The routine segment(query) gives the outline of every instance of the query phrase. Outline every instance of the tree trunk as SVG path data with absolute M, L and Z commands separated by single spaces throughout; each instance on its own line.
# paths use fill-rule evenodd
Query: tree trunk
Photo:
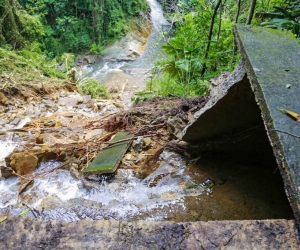
M 238 20 L 240 13 L 241 0 L 238 0 L 237 7 L 237 11 L 235 21 L 235 23 L 238 23 Z
M 246 22 L 247 25 L 250 25 L 253 17 L 256 5 L 256 0 L 252 0 L 251 3 L 249 14 Z
M 13 46 L 13 48 L 20 48 L 23 44 L 23 39 L 21 34 L 20 33 L 22 26 L 19 18 L 17 14 L 17 9 L 19 5 L 18 1 L 14 0 L 3 0 L 3 2 L 0 6 L 0 46 L 7 44 L 9 44 Z
M 216 15 L 217 15 L 217 12 L 222 2 L 222 0 L 218 0 L 218 1 L 214 9 L 214 11 L 211 20 L 209 33 L 208 37 L 208 41 L 204 58 L 204 62 L 208 57 L 208 55 L 210 47 L 212 37 L 213 33 L 213 29 Z M 207 68 L 206 63 L 204 63 L 202 68 L 201 75 L 202 76 L 203 76 Z

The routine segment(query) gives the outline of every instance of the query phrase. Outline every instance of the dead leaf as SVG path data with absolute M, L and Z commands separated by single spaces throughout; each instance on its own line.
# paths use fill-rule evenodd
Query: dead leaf
M 3 216 L 5 217 L 0 217 L 0 223 L 4 222 L 8 217 L 9 216 Z
M 283 109 L 279 109 L 280 111 L 286 114 L 287 114 L 295 119 L 299 122 L 300 122 L 300 115 L 292 111 Z

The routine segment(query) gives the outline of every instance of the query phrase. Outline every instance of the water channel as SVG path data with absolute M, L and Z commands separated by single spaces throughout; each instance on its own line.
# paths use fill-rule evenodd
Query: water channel
M 274 159 L 271 154 L 270 159 L 258 157 L 254 160 L 242 161 L 228 156 L 212 157 L 203 157 L 194 164 L 174 153 L 166 152 L 161 155 L 165 162 L 156 170 L 143 180 L 135 177 L 132 170 L 124 169 L 119 169 L 114 177 L 110 179 L 103 178 L 100 182 L 90 183 L 86 181 L 73 178 L 69 171 L 60 169 L 36 180 L 33 185 L 19 197 L 17 193 L 20 181 L 15 177 L 0 180 L 0 211 L 6 211 L 17 215 L 25 209 L 20 203 L 19 199 L 38 213 L 40 218 L 47 220 L 73 221 L 87 219 L 143 220 L 163 220 L 182 221 L 215 220 L 284 218 L 289 219 L 293 217 L 287 200 L 284 193 L 283 185 L 279 171 L 274 171 L 277 167 Z M 87 75 L 105 82 L 114 79 L 123 79 L 128 76 L 128 71 L 135 78 L 141 78 L 140 74 L 150 69 L 153 64 L 159 57 L 161 32 L 167 24 L 160 6 L 155 0 L 148 0 L 151 10 L 151 15 L 153 22 L 153 28 L 143 55 L 133 62 L 102 62 L 87 69 Z M 9 154 L 18 145 L 8 136 L 6 140 L 1 142 L 0 160 Z M 47 162 L 40 165 L 38 171 L 54 168 L 60 162 Z M 204 185 L 209 179 L 214 180 L 216 185 L 212 188 Z M 30 211 L 27 216 L 34 216 Z

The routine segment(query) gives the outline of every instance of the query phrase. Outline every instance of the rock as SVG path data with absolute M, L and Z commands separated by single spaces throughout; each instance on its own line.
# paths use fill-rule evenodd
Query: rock
M 173 167 L 177 168 L 181 168 L 181 167 L 186 165 L 186 161 L 178 154 L 174 152 L 166 151 L 166 150 L 161 153 L 160 158 L 166 163 L 172 166 Z
M 136 156 L 135 158 L 132 154 L 126 154 L 124 158 L 126 159 L 124 160 L 131 161 L 135 161 L 136 160 Z
M 103 133 L 103 129 L 93 129 L 95 130 L 87 131 L 87 132 L 85 136 L 85 140 L 89 140 L 93 138 L 96 139 L 100 138 Z
M 11 125 L 16 126 L 18 125 L 21 120 L 20 118 L 16 118 L 10 122 Z
M 141 136 L 140 136 L 135 140 L 134 140 L 132 144 L 132 148 L 133 148 L 135 152 L 141 152 L 143 150 L 143 146 L 144 140 L 142 139 L 145 139 Z
M 178 139 L 181 139 L 183 134 L 182 133 L 183 130 L 186 126 L 185 122 L 183 122 L 180 118 L 176 117 L 169 117 L 167 123 L 168 131 L 171 135 L 175 135 Z
M 20 175 L 24 175 L 33 173 L 33 171 L 37 168 L 38 164 L 38 158 L 33 154 L 31 154 L 25 151 L 26 152 L 17 153 L 13 153 L 10 158 L 10 161 L 8 165 L 12 168 Z
M 143 139 L 143 149 L 149 149 L 151 146 L 152 142 L 151 138 L 147 137 Z
M 109 93 L 118 93 L 119 91 L 119 87 L 117 86 L 110 86 L 108 90 Z
M 1 104 L 5 106 L 6 106 L 11 103 L 7 97 L 1 92 L 0 93 L 0 104 Z
M 76 65 L 80 65 L 80 66 L 82 65 L 98 63 L 102 61 L 103 60 L 101 55 L 85 54 L 87 55 L 78 55 L 75 60 Z
M 58 104 L 64 106 L 70 107 L 74 107 L 76 105 L 80 103 L 83 103 L 84 101 L 84 100 L 81 96 L 77 95 L 72 95 L 68 97 L 60 97 L 58 101 Z
M 0 179 L 3 178 L 8 178 L 12 176 L 12 171 L 8 169 L 8 168 L 4 166 L 0 163 L 1 164 L 0 169 Z
M 83 177 L 83 173 L 81 172 L 79 172 L 78 167 L 78 165 L 73 163 L 72 165 L 71 163 L 71 166 L 69 170 L 72 177 L 76 178 L 77 179 L 82 179 Z
M 85 104 L 91 102 L 92 98 L 91 99 L 91 95 L 84 95 L 82 96 L 81 96 L 83 100 L 84 105 Z

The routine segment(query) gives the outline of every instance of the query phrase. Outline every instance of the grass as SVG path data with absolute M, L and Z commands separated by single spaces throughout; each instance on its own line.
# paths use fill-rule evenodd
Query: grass
M 16 82 L 21 83 L 40 80 L 45 80 L 45 78 L 50 78 L 54 80 L 52 81 L 58 80 L 65 79 L 66 76 L 56 68 L 57 64 L 56 61 L 48 61 L 45 56 L 40 53 L 26 49 L 16 51 L 8 50 L 0 48 L 0 76 L 7 75 L 14 79 Z

